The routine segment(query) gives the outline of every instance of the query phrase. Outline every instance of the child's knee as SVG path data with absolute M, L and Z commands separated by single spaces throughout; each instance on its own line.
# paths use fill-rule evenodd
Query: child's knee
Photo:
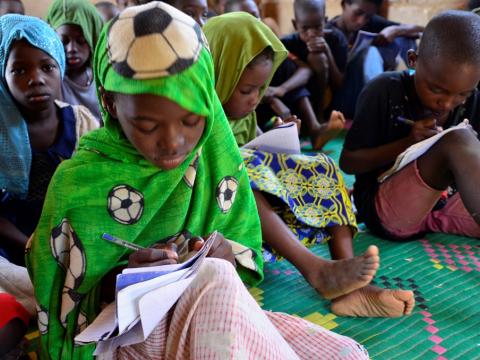
M 480 142 L 478 140 L 477 135 L 472 128 L 466 128 L 452 131 L 444 135 L 438 142 L 439 146 L 451 151 L 453 148 L 455 152 L 461 151 L 464 147 L 471 150 L 471 146 L 480 146 Z

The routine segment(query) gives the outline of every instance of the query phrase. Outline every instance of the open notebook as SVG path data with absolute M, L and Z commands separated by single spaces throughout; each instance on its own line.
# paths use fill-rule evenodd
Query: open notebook
M 429 138 L 412 145 L 399 155 L 397 157 L 395 162 L 393 166 L 378 177 L 378 182 L 384 182 L 387 178 L 391 176 L 403 168 L 407 165 L 421 156 L 428 150 L 442 137 L 446 134 L 450 132 L 469 127 L 469 122 L 466 118 L 463 122 L 455 126 L 449 128 Z
M 145 340 L 176 302 L 195 277 L 201 264 L 208 253 L 218 233 L 214 232 L 206 239 L 202 249 L 187 260 L 178 264 L 152 267 L 132 268 L 124 269 L 122 273 L 116 276 L 116 300 L 107 306 L 85 330 L 75 337 L 75 344 L 82 345 L 93 343 L 97 343 L 95 355 L 112 351 L 121 346 L 131 345 Z
M 273 153 L 280 153 L 297 154 L 301 152 L 300 144 L 297 125 L 294 123 L 286 123 L 270 130 L 262 134 L 243 146 L 243 148 L 258 150 Z

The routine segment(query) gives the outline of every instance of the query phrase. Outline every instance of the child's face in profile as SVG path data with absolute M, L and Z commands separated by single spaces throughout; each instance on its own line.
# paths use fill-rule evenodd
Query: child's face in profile
M 419 58 L 416 63 L 415 80 L 415 88 L 421 102 L 431 114 L 431 116 L 437 119 L 441 119 L 446 117 L 450 111 L 462 104 L 475 90 L 480 79 L 480 69 L 477 65 L 469 64 L 460 65 L 452 63 L 447 60 L 427 61 L 422 61 Z
M 175 7 L 185 13 L 191 17 L 202 27 L 205 23 L 207 19 L 208 15 L 208 5 L 206 0 L 177 0 L 175 3 Z
M 273 66 L 272 60 L 265 59 L 265 60 L 251 66 L 247 66 L 242 74 L 234 91 L 230 98 L 223 106 L 224 110 L 228 117 L 230 119 L 234 120 L 243 118 L 255 110 L 261 99 L 260 94 L 261 90 L 270 76 Z
M 203 133 L 205 125 L 205 118 L 199 115 L 190 112 L 181 107 L 176 103 L 164 97 L 149 94 L 129 95 L 115 93 L 110 96 L 102 95 L 111 115 L 119 121 L 124 133 L 133 146 L 151 163 L 164 170 L 169 170 L 178 167 L 193 150 L 198 143 Z
M 348 32 L 354 32 L 358 31 L 368 23 L 373 15 L 377 13 L 377 8 L 375 4 L 371 2 L 364 0 L 353 0 L 349 5 L 346 1 L 342 5 L 343 12 L 341 16 L 344 24 Z
M 64 46 L 66 57 L 67 71 L 81 70 L 87 65 L 91 54 L 90 48 L 84 37 L 83 32 L 80 26 L 71 24 L 66 24 L 59 27 L 56 31 L 60 38 Z
M 5 80 L 12 96 L 21 107 L 26 110 L 32 112 L 42 111 L 50 107 L 58 97 L 60 93 L 61 81 L 61 76 L 59 67 L 57 63 L 53 58 L 43 51 L 31 45 L 23 39 L 15 42 L 11 47 L 6 65 L 5 74 Z
M 324 10 L 320 11 L 307 13 L 300 10 L 296 15 L 295 21 L 294 19 L 293 24 L 298 33 L 301 40 L 306 43 L 314 38 L 319 37 L 323 37 L 324 34 L 325 16 Z

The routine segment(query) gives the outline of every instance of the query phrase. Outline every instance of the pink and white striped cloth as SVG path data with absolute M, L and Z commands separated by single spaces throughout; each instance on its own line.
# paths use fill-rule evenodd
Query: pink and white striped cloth
M 246 289 L 231 264 L 223 260 L 209 258 L 205 260 L 196 278 L 164 320 L 160 323 L 145 342 L 121 348 L 112 354 L 114 359 L 196 359 L 327 359 L 369 359 L 366 350 L 352 339 L 334 333 L 310 322 L 287 314 L 263 311 Z

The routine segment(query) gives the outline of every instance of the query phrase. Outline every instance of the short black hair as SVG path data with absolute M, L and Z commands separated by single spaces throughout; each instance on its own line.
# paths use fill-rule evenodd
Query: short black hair
M 294 3 L 294 14 L 296 19 L 299 13 L 303 14 L 307 13 L 316 12 L 320 11 L 325 12 L 325 0 L 295 0 Z
M 418 53 L 420 59 L 427 59 L 427 61 L 434 61 L 434 59 L 445 59 L 457 64 L 474 64 L 478 66 L 480 63 L 480 16 L 466 11 L 450 10 L 441 13 L 430 20 L 425 29 L 419 46 Z
M 468 3 L 468 10 L 470 10 L 470 11 L 480 7 L 480 0 L 470 0 Z

